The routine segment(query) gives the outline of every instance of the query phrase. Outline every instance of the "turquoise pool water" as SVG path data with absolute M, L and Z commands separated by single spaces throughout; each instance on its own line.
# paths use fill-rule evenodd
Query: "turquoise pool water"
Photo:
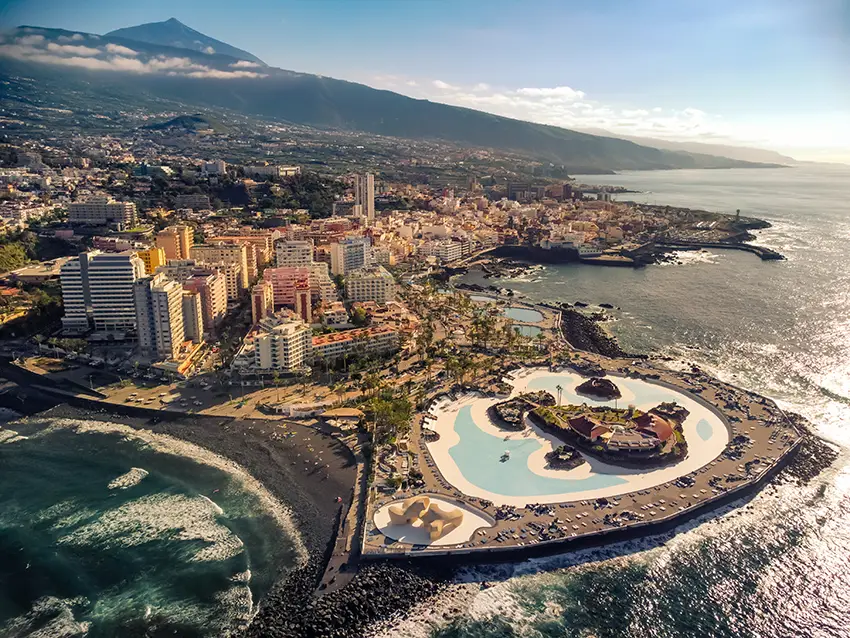
M 531 337 L 535 337 L 542 332 L 541 328 L 536 326 L 520 325 L 515 325 L 514 330 L 523 336 Z
M 696 427 L 697 434 L 703 441 L 707 441 L 712 438 L 714 429 L 712 424 L 705 419 L 701 419 L 698 423 Z
M 573 389 L 584 380 L 577 375 L 566 373 L 555 373 L 531 380 L 527 386 L 529 390 L 546 390 L 557 398 L 557 385 L 562 386 L 561 404 L 586 404 L 596 406 L 605 406 L 625 408 L 628 404 L 633 402 L 637 408 L 650 408 L 666 401 L 677 401 L 680 394 L 663 387 L 647 383 L 639 380 L 623 378 L 612 378 L 617 386 L 622 390 L 625 397 L 632 395 L 636 398 L 630 400 L 626 398 L 618 400 L 603 401 L 577 394 Z
M 509 307 L 503 310 L 503 315 L 506 317 L 516 321 L 521 321 L 530 323 L 534 323 L 542 321 L 544 317 L 543 314 L 535 310 L 518 307 Z
M 597 474 L 583 479 L 564 479 L 540 476 L 528 469 L 528 456 L 543 446 L 536 438 L 505 440 L 501 437 L 494 436 L 483 431 L 473 422 L 470 406 L 464 406 L 459 410 L 453 427 L 461 439 L 448 452 L 467 481 L 480 488 L 504 496 L 527 496 L 530 502 L 537 496 L 583 491 L 625 484 L 626 480 L 618 476 Z M 504 462 L 500 460 L 506 450 L 510 451 L 511 458 Z

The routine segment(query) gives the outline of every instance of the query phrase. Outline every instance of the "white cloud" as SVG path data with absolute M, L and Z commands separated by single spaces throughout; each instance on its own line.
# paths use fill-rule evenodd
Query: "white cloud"
M 441 90 L 456 90 L 460 87 L 456 87 L 441 80 L 437 79 L 438 80 L 433 80 L 432 85 Z
M 65 54 L 79 56 L 86 56 L 86 57 L 99 55 L 102 51 L 100 49 L 78 45 L 62 45 L 51 42 L 47 44 L 47 50 L 57 54 Z
M 488 84 L 484 83 L 478 83 L 472 87 L 473 92 L 474 91 L 488 91 L 490 90 L 490 86 Z
M 208 46 L 204 48 L 203 51 L 204 52 L 208 54 L 213 54 L 215 53 L 215 49 L 211 46 Z
M 188 77 L 199 78 L 233 79 L 240 78 L 258 78 L 267 77 L 267 75 L 249 71 L 226 71 L 206 68 L 205 70 L 193 71 L 186 74 Z
M 258 68 L 262 66 L 261 64 L 254 62 L 246 60 L 240 60 L 236 62 L 229 65 L 230 67 L 235 68 Z
M 17 43 L 23 45 L 30 45 L 32 46 L 39 45 L 45 42 L 44 36 L 40 35 L 30 35 L 17 38 Z
M 136 56 L 140 54 L 137 51 L 120 45 L 110 43 L 105 46 L 105 50 L 111 53 L 120 55 L 131 56 Z
M 56 39 L 60 42 L 66 43 L 69 42 L 77 42 L 85 40 L 85 38 L 81 33 L 76 33 L 71 36 L 60 36 Z
M 97 70 L 127 72 L 141 74 L 151 74 L 158 73 L 175 76 L 224 79 L 251 78 L 267 77 L 266 74 L 242 70 L 231 71 L 214 69 L 184 57 L 156 56 L 145 61 L 138 59 L 139 53 L 126 47 L 107 43 L 102 49 L 77 45 L 63 45 L 52 42 L 46 43 L 42 35 L 31 35 L 18 38 L 13 43 L 5 44 L 0 43 L 0 56 L 8 57 L 40 63 Z
M 581 99 L 585 97 L 584 92 L 576 90 L 566 86 L 559 86 L 548 88 L 521 88 L 515 91 L 519 95 L 533 97 L 573 99 Z

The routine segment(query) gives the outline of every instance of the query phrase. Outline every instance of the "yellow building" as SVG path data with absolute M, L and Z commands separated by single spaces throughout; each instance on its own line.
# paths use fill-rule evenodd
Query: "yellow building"
M 157 267 L 166 265 L 166 256 L 163 248 L 157 247 L 152 247 L 147 250 L 137 252 L 137 256 L 141 259 L 144 264 L 146 274 L 150 275 L 154 274 Z

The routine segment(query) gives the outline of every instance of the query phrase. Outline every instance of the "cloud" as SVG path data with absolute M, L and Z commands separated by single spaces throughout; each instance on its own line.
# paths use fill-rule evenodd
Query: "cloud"
M 255 72 L 247 71 L 226 71 L 214 69 L 207 69 L 200 71 L 193 71 L 186 74 L 188 77 L 199 78 L 233 79 L 240 78 L 258 78 L 267 77 L 267 75 Z
M 441 90 L 456 90 L 460 87 L 456 87 L 441 80 L 437 79 L 438 80 L 433 80 L 432 85 Z
M 254 62 L 246 60 L 240 60 L 236 62 L 229 65 L 230 67 L 235 68 L 258 68 L 262 66 L 261 64 Z
M 40 35 L 29 35 L 17 38 L 16 43 L 23 45 L 28 45 L 33 46 L 41 44 L 45 42 L 44 36 Z
M 548 88 L 521 88 L 516 90 L 516 94 L 531 97 L 555 98 L 574 99 L 581 99 L 585 97 L 584 92 L 576 90 L 566 86 L 560 86 Z
M 85 40 L 85 38 L 81 33 L 76 33 L 71 36 L 60 36 L 56 39 L 60 42 L 66 43 L 69 42 L 77 42 Z
M 208 46 L 204 48 L 203 51 L 204 52 L 208 54 L 215 54 L 215 50 L 212 46 Z
M 478 82 L 467 86 L 455 86 L 441 80 L 418 81 L 408 78 L 384 75 L 371 77 L 369 82 L 374 86 L 400 92 L 414 97 L 483 111 L 516 119 L 578 130 L 603 129 L 615 134 L 658 137 L 673 140 L 705 140 L 709 135 L 714 139 L 742 143 L 764 143 L 764 138 L 729 124 L 720 117 L 694 107 L 674 109 L 636 105 L 614 105 L 595 100 L 579 89 L 568 86 L 504 88 Z
M 65 54 L 79 56 L 95 56 L 101 53 L 101 49 L 77 45 L 62 45 L 51 42 L 47 44 L 47 50 L 54 53 L 61 54 Z
M 120 45 L 110 43 L 105 46 L 105 51 L 115 54 L 129 56 L 136 56 L 140 54 L 137 51 Z
M 266 74 L 243 70 L 219 70 L 198 63 L 189 58 L 181 57 L 157 56 L 144 60 L 139 59 L 139 52 L 119 45 L 109 44 L 99 48 L 46 42 L 44 37 L 39 35 L 29 35 L 15 39 L 12 43 L 0 43 L 0 56 L 41 63 L 100 71 L 116 71 L 140 74 L 160 74 L 196 78 L 230 79 L 267 77 Z

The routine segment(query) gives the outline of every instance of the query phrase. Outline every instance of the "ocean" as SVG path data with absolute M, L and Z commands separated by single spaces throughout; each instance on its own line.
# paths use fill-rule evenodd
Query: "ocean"
M 774 398 L 783 407 L 807 416 L 817 431 L 841 451 L 837 462 L 804 488 L 790 483 L 769 487 L 739 508 L 729 508 L 686 526 L 675 535 L 466 573 L 435 613 L 424 607 L 401 627 L 378 635 L 447 638 L 498 637 L 788 637 L 832 637 L 850 634 L 850 390 L 850 167 L 808 166 L 787 169 L 635 172 L 612 176 L 577 176 L 582 183 L 622 185 L 643 192 L 619 195 L 619 199 L 752 215 L 769 220 L 774 226 L 759 232 L 756 242 L 784 253 L 787 261 L 765 263 L 749 253 L 716 250 L 679 254 L 679 264 L 657 265 L 638 270 L 570 264 L 538 268 L 515 279 L 485 280 L 471 273 L 465 281 L 507 286 L 536 301 L 609 303 L 615 306 L 609 327 L 628 351 L 661 352 L 683 364 L 692 361 L 720 378 Z
M 36 636 L 48 638 L 138 636 L 226 636 L 247 625 L 256 610 L 256 604 L 277 578 L 304 556 L 298 535 L 292 529 L 288 512 L 258 483 L 226 459 L 190 444 L 162 435 L 140 432 L 119 424 L 38 415 L 4 424 L 0 432 L 0 633 L 2 637 Z

